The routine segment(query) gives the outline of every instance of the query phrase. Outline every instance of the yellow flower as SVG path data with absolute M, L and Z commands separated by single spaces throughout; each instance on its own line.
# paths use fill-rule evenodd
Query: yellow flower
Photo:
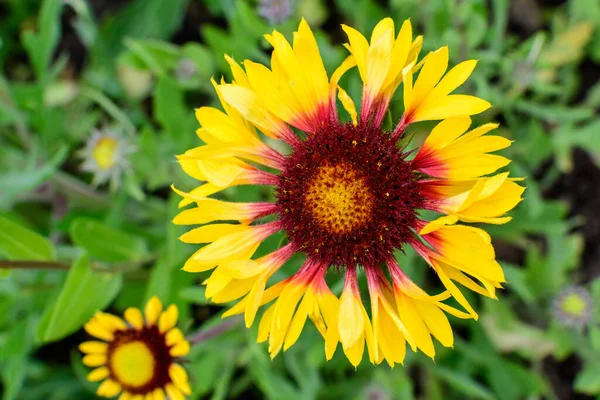
M 171 305 L 164 310 L 160 300 L 154 296 L 147 303 L 144 312 L 136 308 L 128 308 L 124 314 L 124 320 L 111 314 L 98 312 L 84 327 L 87 332 L 100 340 L 88 341 L 80 344 L 79 349 L 84 353 L 83 362 L 86 366 L 96 368 L 88 374 L 88 380 L 93 382 L 102 381 L 97 390 L 97 395 L 110 398 L 119 395 L 119 400 L 133 400 L 156 399 L 182 400 L 191 393 L 187 372 L 177 361 L 179 357 L 189 354 L 190 346 L 177 326 L 178 312 L 176 305 Z
M 490 123 L 465 134 L 471 123 L 470 116 L 491 106 L 485 101 L 472 96 L 449 94 L 466 80 L 475 66 L 474 60 L 461 63 L 444 76 L 448 62 L 447 47 L 418 60 L 423 38 L 413 38 L 410 21 L 405 21 L 396 37 L 392 19 L 386 18 L 375 27 L 370 42 L 354 29 L 347 26 L 349 57 L 328 78 L 314 37 L 307 23 L 302 20 L 291 44 L 277 31 L 265 36 L 274 48 L 270 68 L 247 60 L 241 66 L 228 56 L 234 82 L 213 82 L 224 111 L 204 106 L 195 112 L 202 127 L 196 133 L 206 143 L 178 157 L 184 171 L 204 184 L 188 193 L 175 189 L 183 198 L 180 207 L 196 204 L 175 217 L 174 224 L 199 226 L 180 237 L 183 242 L 203 245 L 183 266 L 189 272 L 213 271 L 204 282 L 207 297 L 216 303 L 237 302 L 224 316 L 243 314 L 249 328 L 259 314 L 258 342 L 267 342 L 271 358 L 293 346 L 310 318 L 324 339 L 325 357 L 331 360 L 339 344 L 350 362 L 357 367 L 367 349 L 369 360 L 377 365 L 385 360 L 390 366 L 403 362 L 407 345 L 434 358 L 434 338 L 447 348 L 453 346 L 453 334 L 446 313 L 462 318 L 478 318 L 456 283 L 491 298 L 505 280 L 489 237 L 483 230 L 456 222 L 506 223 L 510 218 L 504 215 L 520 201 L 524 189 L 505 173 L 487 177 L 510 161 L 489 153 L 510 146 L 510 140 L 497 136 L 483 136 L 497 126 Z M 431 296 L 416 285 L 403 271 L 394 258 L 394 250 L 413 247 L 438 274 L 446 290 Z M 206 197 L 235 185 L 273 185 L 275 202 L 235 203 Z M 414 160 L 395 144 L 414 121 L 445 119 L 435 128 Z M 404 82 L 405 114 L 392 132 L 385 132 L 380 125 L 396 89 Z M 364 86 L 360 113 L 347 93 L 338 84 L 341 76 L 356 65 Z M 279 232 L 286 234 L 288 242 L 270 254 L 254 257 L 263 240 Z M 295 253 L 305 254 L 305 262 L 295 274 L 277 282 L 274 276 Z M 330 271 L 344 272 L 344 288 L 339 298 L 329 289 L 324 276 Z M 369 307 L 364 307 L 357 276 L 364 273 L 369 290 Z M 442 214 L 431 224 L 421 218 L 420 209 Z M 337 99 L 350 116 L 349 123 L 339 119 Z M 462 306 L 463 311 L 445 303 L 452 297 Z M 270 138 L 267 145 L 257 131 Z M 413 87 L 414 73 L 420 73 Z

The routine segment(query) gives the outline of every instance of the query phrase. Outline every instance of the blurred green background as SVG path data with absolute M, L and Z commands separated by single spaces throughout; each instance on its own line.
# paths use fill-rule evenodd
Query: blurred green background
M 209 77 L 230 79 L 222 53 L 268 64 L 270 49 L 262 35 L 276 28 L 289 37 L 303 15 L 316 33 L 329 74 L 346 56 L 341 22 L 368 33 L 383 16 L 392 16 L 397 26 L 410 17 L 416 33 L 425 35 L 424 52 L 449 44 L 452 64 L 474 57 L 480 63 L 463 89 L 493 102 L 494 108 L 475 118 L 476 123 L 493 120 L 501 123 L 500 134 L 516 141 L 504 154 L 515 160 L 510 167 L 513 176 L 527 176 L 526 200 L 514 211 L 511 224 L 489 228 L 509 282 L 499 301 L 470 297 L 480 313 L 480 321 L 450 319 L 456 335 L 454 350 L 438 346 L 435 363 L 422 354 L 409 354 L 404 367 L 372 366 L 365 359 L 356 371 L 339 350 L 332 361 L 325 363 L 322 338 L 310 323 L 296 345 L 271 362 L 264 345 L 255 344 L 256 330 L 239 326 L 194 348 L 186 365 L 194 391 L 192 398 L 221 399 L 600 399 L 600 309 L 596 306 L 600 298 L 600 82 L 600 0 L 541 1 L 531 0 L 324 0 L 268 1 L 218 0 L 0 0 L 0 390 L 3 399 L 94 399 L 95 385 L 87 382 L 77 345 L 88 337 L 80 327 L 98 308 L 120 314 L 127 306 L 141 306 L 152 294 L 180 307 L 180 325 L 187 333 L 219 325 L 223 307 L 206 303 L 200 283 L 206 276 L 179 271 L 194 248 L 177 241 L 184 230 L 171 224 L 179 200 L 169 187 L 172 183 L 186 191 L 198 185 L 181 172 L 174 155 L 196 146 L 194 108 L 217 102 Z M 82 153 L 94 130 L 117 132 L 132 152 L 123 154 L 123 170 L 109 183 L 93 184 L 94 174 L 81 170 L 86 157 Z M 584 321 L 572 328 L 553 309 L 561 292 L 575 284 L 584 288 Z M 403 267 L 432 293 L 440 286 L 426 275 L 426 265 L 413 254 L 399 255 Z M 273 197 L 271 193 L 243 186 L 226 190 L 221 196 L 241 202 Z M 341 83 L 356 100 L 362 87 L 357 73 L 350 73 Z M 422 124 L 414 129 L 418 144 L 432 125 Z M 401 117 L 401 98 L 391 103 L 394 121 Z M 267 13 L 279 3 L 283 12 Z M 278 238 L 267 244 L 274 249 Z

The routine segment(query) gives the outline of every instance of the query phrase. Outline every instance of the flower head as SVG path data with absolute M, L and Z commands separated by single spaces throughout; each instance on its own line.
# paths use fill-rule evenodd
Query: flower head
M 153 297 L 147 302 L 143 315 L 138 308 L 128 308 L 124 315 L 125 320 L 111 314 L 99 312 L 84 326 L 87 333 L 101 340 L 83 342 L 79 347 L 84 354 L 83 363 L 89 367 L 95 368 L 88 376 L 89 382 L 103 381 L 97 389 L 97 395 L 105 397 L 112 397 L 121 393 L 120 399 L 131 399 L 144 398 L 180 400 L 191 393 L 186 370 L 177 363 L 178 358 L 188 354 L 190 346 L 177 326 L 178 311 L 176 305 L 171 305 L 164 310 L 158 297 Z
M 590 322 L 593 312 L 593 304 L 592 299 L 589 293 L 585 288 L 577 286 L 572 286 L 563 290 L 553 301 L 553 313 L 556 319 L 565 326 L 570 327 L 583 328 Z
M 92 134 L 88 140 L 85 147 L 78 153 L 83 160 L 82 170 L 93 174 L 93 184 L 98 185 L 109 181 L 113 187 L 118 186 L 123 172 L 130 167 L 128 156 L 135 151 L 135 147 L 129 143 L 125 137 L 116 130 L 107 128 L 100 130 L 93 130 Z
M 206 296 L 218 304 L 239 300 L 225 315 L 244 314 L 247 327 L 253 324 L 260 307 L 266 306 L 259 323 L 258 342 L 268 341 L 271 357 L 295 344 L 309 317 L 325 340 L 325 357 L 330 360 L 339 344 L 351 363 L 358 366 L 366 350 L 370 361 L 378 365 L 384 360 L 391 365 L 403 362 L 407 345 L 434 358 L 434 338 L 447 348 L 453 346 L 453 335 L 446 313 L 462 318 L 478 318 L 459 286 L 492 298 L 505 280 L 489 237 L 483 230 L 456 222 L 506 223 L 509 219 L 505 214 L 519 202 L 524 189 L 505 173 L 487 177 L 510 161 L 489 153 L 511 145 L 509 140 L 488 133 L 497 127 L 491 123 L 468 131 L 471 116 L 491 106 L 477 97 L 449 94 L 466 80 L 476 64 L 472 61 L 460 64 L 446 73 L 449 53 L 445 47 L 418 61 L 423 38 L 413 38 L 410 22 L 406 21 L 396 37 L 392 20 L 387 17 L 376 26 L 369 41 L 353 28 L 343 26 L 348 35 L 350 56 L 328 78 L 314 36 L 303 19 L 291 45 L 277 30 L 265 37 L 272 45 L 271 68 L 246 60 L 243 67 L 227 56 L 235 81 L 213 83 L 225 111 L 203 106 L 195 112 L 202 127 L 196 133 L 206 144 L 178 156 L 182 169 L 204 184 L 188 193 L 175 189 L 183 198 L 179 206 L 197 205 L 178 214 L 173 223 L 199 226 L 180 237 L 184 243 L 204 244 L 183 266 L 189 272 L 213 271 L 206 281 Z M 412 247 L 436 271 L 446 290 L 434 295 L 427 294 L 408 277 L 394 257 L 394 251 Z M 276 201 L 251 203 L 227 202 L 206 197 L 235 185 L 273 185 Z M 442 120 L 413 159 L 396 144 L 409 125 L 420 120 Z M 400 84 L 404 84 L 405 114 L 391 133 L 380 126 L 393 95 Z M 356 65 L 365 86 L 360 111 L 338 83 L 342 75 Z M 253 256 L 263 240 L 279 231 L 286 235 L 287 243 L 273 252 L 258 258 Z M 295 274 L 276 283 L 273 275 L 297 252 L 307 259 Z M 344 288 L 339 298 L 330 290 L 324 276 L 330 271 L 344 273 Z M 263 142 L 258 132 L 287 144 L 288 151 L 279 151 Z M 358 280 L 364 274 L 369 289 L 368 304 L 363 303 Z M 429 223 L 421 216 L 422 209 L 437 212 L 441 217 Z M 338 117 L 338 100 L 351 118 L 347 123 Z M 463 310 L 446 303 L 452 296 Z M 420 70 L 414 85 L 412 76 Z
M 266 19 L 269 23 L 274 24 L 279 24 L 283 22 L 289 18 L 292 14 L 294 10 L 294 4 L 295 0 L 260 0 L 258 8 L 259 15 Z

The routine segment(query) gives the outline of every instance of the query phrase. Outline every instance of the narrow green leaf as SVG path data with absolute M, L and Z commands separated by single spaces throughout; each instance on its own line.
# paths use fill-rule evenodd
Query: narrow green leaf
M 47 0 L 43 1 L 38 19 L 39 32 L 35 33 L 29 31 L 24 33 L 22 40 L 24 46 L 27 51 L 39 80 L 44 81 L 48 73 L 51 60 L 56 46 L 60 38 L 61 27 L 60 22 L 60 17 L 64 2 L 60 0 Z
M 78 330 L 97 311 L 104 309 L 114 298 L 120 290 L 122 283 L 122 275 L 97 272 L 92 270 L 88 255 L 84 253 L 74 263 L 58 296 L 56 302 L 50 303 L 43 313 L 36 335 L 37 341 L 46 343 L 58 340 Z
M 600 394 L 600 363 L 591 363 L 585 365 L 583 369 L 577 376 L 574 383 L 574 387 L 577 392 L 583 393 L 591 395 L 595 395 Z
M 50 241 L 37 233 L 21 226 L 14 222 L 0 215 L 0 253 L 10 260 L 38 260 L 42 261 L 55 259 L 55 251 L 54 247 Z
M 0 209 L 11 204 L 12 200 L 20 194 L 34 189 L 54 174 L 65 159 L 67 155 L 67 147 L 61 147 L 52 157 L 48 162 L 41 166 L 35 164 L 36 160 L 32 157 L 30 161 L 31 167 L 28 166 L 23 169 L 10 171 L 0 175 L 0 190 L 3 194 L 0 197 Z
M 147 258 L 149 253 L 145 241 L 138 237 L 129 234 L 106 226 L 100 222 L 89 218 L 79 218 L 73 222 L 70 228 L 70 233 L 72 241 L 82 247 L 87 251 L 92 259 L 114 263 L 130 261 L 142 261 Z
M 31 349 L 32 336 L 31 334 L 35 321 L 32 316 L 14 323 L 3 338 L 2 348 L 0 351 L 0 361 L 2 361 L 2 368 L 0 368 L 0 374 L 2 378 L 3 388 L 3 400 L 10 400 L 17 399 L 22 387 L 25 376 L 25 371 L 28 360 L 28 354 Z
M 436 367 L 434 372 L 439 378 L 443 380 L 454 389 L 464 394 L 471 399 L 495 400 L 496 399 L 490 390 L 469 376 L 465 374 L 442 367 Z

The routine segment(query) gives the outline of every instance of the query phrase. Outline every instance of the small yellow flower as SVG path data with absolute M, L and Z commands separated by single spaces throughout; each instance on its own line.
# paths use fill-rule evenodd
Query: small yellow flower
M 124 314 L 124 320 L 111 314 L 99 312 L 84 326 L 87 333 L 101 340 L 82 342 L 78 348 L 84 353 L 83 362 L 86 366 L 96 368 L 88 374 L 88 380 L 93 382 L 102 381 L 97 390 L 97 395 L 110 398 L 120 394 L 119 400 L 165 399 L 174 400 L 182 400 L 191 393 L 187 372 L 175 361 L 188 354 L 190 346 L 177 326 L 178 312 L 176 305 L 171 305 L 164 310 L 160 300 L 155 296 L 148 301 L 143 314 L 138 308 L 128 308 Z
M 402 364 L 407 348 L 435 357 L 434 338 L 445 347 L 453 347 L 453 334 L 446 314 L 475 319 L 479 317 L 456 284 L 494 299 L 505 278 L 488 235 L 484 230 L 456 222 L 501 224 L 511 219 L 505 214 L 519 203 L 524 189 L 505 173 L 487 177 L 511 161 L 491 153 L 511 145 L 509 139 L 487 134 L 498 126 L 490 123 L 470 130 L 471 117 L 492 106 L 476 96 L 452 94 L 469 76 L 477 63 L 471 59 L 448 70 L 448 49 L 444 47 L 418 60 L 424 39 L 414 38 L 410 21 L 405 21 L 396 36 L 394 22 L 387 17 L 375 26 L 369 40 L 353 28 L 344 25 L 350 54 L 330 77 L 325 70 L 314 35 L 304 19 L 290 42 L 277 30 L 264 37 L 273 46 L 270 67 L 246 60 L 241 65 L 226 56 L 234 77 L 231 83 L 212 81 L 224 111 L 204 106 L 195 111 L 201 128 L 196 132 L 205 144 L 178 156 L 184 172 L 204 183 L 188 193 L 175 189 L 183 198 L 179 206 L 197 205 L 178 214 L 173 223 L 197 226 L 180 238 L 183 242 L 204 245 L 189 258 L 182 269 L 191 272 L 213 271 L 205 282 L 206 296 L 217 304 L 239 300 L 224 316 L 243 314 L 248 327 L 255 322 L 259 308 L 267 306 L 259 319 L 258 342 L 267 342 L 271 358 L 296 343 L 308 319 L 312 320 L 324 340 L 325 359 L 332 358 L 339 344 L 349 361 L 357 367 L 366 351 L 372 363 Z M 435 270 L 446 290 L 434 295 L 427 294 L 408 277 L 394 258 L 394 251 L 412 247 Z M 266 185 L 274 187 L 275 202 L 235 203 L 206 197 L 235 185 Z M 416 121 L 441 120 L 414 158 L 396 145 L 405 130 Z M 356 65 L 364 86 L 360 110 L 339 84 L 341 76 Z M 381 126 L 391 100 L 402 84 L 405 112 L 391 133 Z M 288 243 L 268 255 L 253 257 L 263 240 L 279 232 L 286 235 Z M 274 282 L 282 266 L 297 252 L 307 259 L 293 276 Z M 329 289 L 325 277 L 330 270 L 344 273 L 344 288 L 339 298 Z M 357 276 L 364 271 L 369 289 L 369 307 L 364 307 Z M 422 209 L 441 214 L 432 222 L 423 219 Z M 346 122 L 339 117 L 338 100 L 350 118 Z M 446 303 L 452 296 L 463 310 Z

